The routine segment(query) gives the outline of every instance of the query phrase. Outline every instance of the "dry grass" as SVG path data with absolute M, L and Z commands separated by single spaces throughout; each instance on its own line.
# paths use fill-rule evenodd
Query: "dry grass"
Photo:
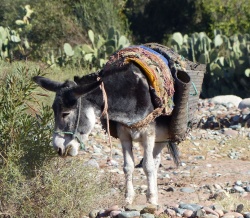
M 215 154 L 219 157 L 223 159 L 224 158 L 228 158 L 231 151 L 232 152 L 238 152 L 239 154 L 239 158 L 243 160 L 249 160 L 250 158 L 250 146 L 249 139 L 244 137 L 239 137 L 235 138 L 229 139 L 223 142 L 216 140 L 204 140 L 206 139 L 197 140 L 191 141 L 193 140 L 186 140 L 179 145 L 179 147 L 182 156 L 197 156 L 195 155 L 204 156 L 206 160 L 208 158 L 207 157 L 212 155 Z
M 238 205 L 243 204 L 244 206 L 242 213 L 250 211 L 250 201 L 238 195 L 235 194 L 231 195 L 233 194 L 229 195 L 227 195 L 229 196 L 221 200 L 216 200 L 216 204 L 220 204 L 226 210 L 231 211 L 235 211 Z
M 111 192 L 115 182 L 112 178 L 110 174 L 101 173 L 98 169 L 83 166 L 83 163 L 76 158 L 53 158 L 52 160 L 47 162 L 43 167 L 36 171 L 36 175 L 34 178 L 27 180 L 21 173 L 19 166 L 10 166 L 0 169 L 1 181 L 0 179 L 1 195 L 1 200 L 0 215 L 8 215 L 11 217 L 80 217 L 87 214 L 94 209 L 107 208 L 115 204 L 122 204 L 122 195 L 118 189 L 116 193 Z

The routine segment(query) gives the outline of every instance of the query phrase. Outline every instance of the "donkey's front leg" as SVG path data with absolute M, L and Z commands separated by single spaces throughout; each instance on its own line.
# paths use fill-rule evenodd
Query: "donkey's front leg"
M 155 137 L 154 128 L 150 128 L 145 134 L 143 137 L 143 139 L 142 143 L 144 148 L 144 152 L 143 167 L 145 173 L 147 177 L 148 188 L 147 193 L 147 199 L 149 203 L 158 205 L 158 197 L 157 182 L 156 178 L 157 176 L 157 172 L 154 161 L 153 154 L 154 145 L 155 141 Z

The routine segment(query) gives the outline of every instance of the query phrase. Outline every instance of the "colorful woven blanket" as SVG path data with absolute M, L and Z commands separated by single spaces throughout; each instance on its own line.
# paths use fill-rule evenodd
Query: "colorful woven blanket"
M 169 68 L 167 59 L 160 54 L 149 48 L 145 46 L 141 45 L 142 46 L 134 46 L 122 49 L 118 51 L 111 56 L 106 64 L 103 69 L 103 72 L 118 69 L 127 65 L 132 62 L 137 64 L 143 71 L 147 77 L 151 87 L 152 87 L 156 95 L 154 101 L 157 102 L 157 108 L 163 108 L 162 114 L 166 115 L 170 115 L 173 109 L 174 82 L 172 76 L 171 72 Z

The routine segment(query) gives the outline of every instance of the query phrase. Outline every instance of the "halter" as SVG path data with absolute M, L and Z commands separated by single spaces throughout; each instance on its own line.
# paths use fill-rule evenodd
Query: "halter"
M 85 146 L 83 142 L 79 136 L 77 132 L 77 130 L 79 126 L 80 119 L 81 105 L 81 98 L 80 96 L 78 104 L 78 108 L 77 119 L 75 128 L 74 132 L 68 131 L 54 131 L 55 134 L 61 134 L 72 135 L 74 139 L 75 139 L 79 142 L 80 146 L 81 151 L 82 150 L 85 150 Z
M 83 142 L 77 133 L 77 128 L 78 130 L 80 120 L 81 106 L 81 97 L 79 98 L 78 107 L 78 111 L 76 124 L 74 132 L 68 131 L 54 131 L 55 134 L 61 134 L 72 135 L 80 144 L 80 148 L 81 150 L 85 150 L 85 146 Z M 98 77 L 97 80 L 100 81 L 101 81 L 100 89 L 101 89 L 103 97 L 104 107 L 102 113 L 100 117 L 102 117 L 106 115 L 107 125 L 107 131 L 109 138 L 109 142 L 112 152 L 112 144 L 109 127 L 109 119 L 108 112 L 107 95 L 104 87 L 104 83 L 102 82 L 100 77 Z

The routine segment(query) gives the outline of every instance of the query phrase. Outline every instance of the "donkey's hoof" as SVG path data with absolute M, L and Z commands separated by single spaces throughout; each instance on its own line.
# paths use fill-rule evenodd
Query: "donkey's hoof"
M 156 205 L 158 205 L 158 201 L 157 197 L 150 197 L 152 198 L 148 198 L 148 200 L 147 200 L 149 204 Z
M 129 205 L 133 204 L 134 197 L 126 197 L 125 201 L 127 205 Z

